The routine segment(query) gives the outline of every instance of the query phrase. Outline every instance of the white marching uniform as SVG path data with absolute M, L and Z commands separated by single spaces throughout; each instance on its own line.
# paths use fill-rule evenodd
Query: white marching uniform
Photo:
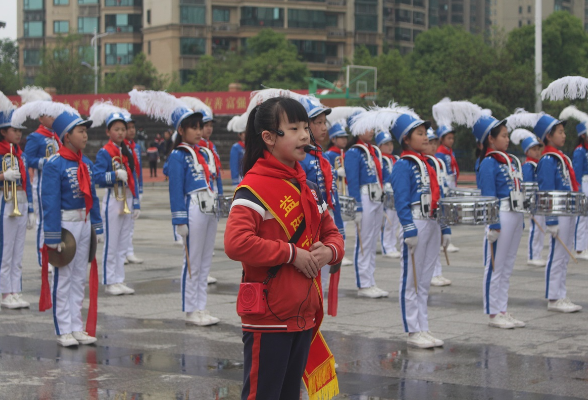
M 133 141 L 133 145 L 132 147 L 128 145 L 129 150 L 131 150 L 132 154 L 138 158 L 139 169 L 134 171 L 137 178 L 137 188 L 139 195 L 140 200 L 142 200 L 143 188 L 143 179 L 141 155 L 141 150 L 140 146 L 136 146 Z M 135 219 L 131 219 L 130 238 L 129 242 L 129 246 L 127 250 L 126 256 L 130 256 L 134 255 L 134 249 L 133 242 L 135 223 Z
M 384 213 L 385 213 L 381 230 L 381 238 L 382 254 L 389 254 L 397 251 L 398 236 L 400 224 L 396 210 L 384 207 Z M 387 184 L 391 185 L 391 173 L 393 169 L 393 165 L 394 161 L 389 157 L 383 155 L 382 160 L 382 164 L 384 180 Z
M 573 153 L 573 167 L 577 182 L 581 184 L 581 189 L 584 194 L 588 195 L 588 151 L 584 145 L 576 146 L 576 148 Z M 588 249 L 588 217 L 584 216 L 578 216 L 576 219 L 576 225 L 574 234 L 575 250 L 579 252 Z
M 534 219 L 530 218 L 530 226 L 528 244 L 528 260 L 540 260 L 542 251 L 544 246 L 545 228 L 546 230 L 545 216 L 539 215 L 533 215 Z M 538 224 L 541 228 L 541 229 L 537 226 Z

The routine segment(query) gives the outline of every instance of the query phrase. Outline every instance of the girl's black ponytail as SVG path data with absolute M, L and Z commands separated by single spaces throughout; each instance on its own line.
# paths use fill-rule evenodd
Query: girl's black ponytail
M 248 118 L 245 133 L 245 151 L 242 162 L 242 177 L 252 168 L 259 158 L 263 157 L 263 152 L 266 147 L 261 135 L 261 132 L 258 133 L 255 128 L 255 119 L 260 106 L 256 106 L 251 112 Z
M 121 151 L 123 155 L 127 157 L 130 169 L 133 173 L 135 171 L 135 167 L 134 156 L 126 145 L 124 141 L 124 139 L 121 143 Z

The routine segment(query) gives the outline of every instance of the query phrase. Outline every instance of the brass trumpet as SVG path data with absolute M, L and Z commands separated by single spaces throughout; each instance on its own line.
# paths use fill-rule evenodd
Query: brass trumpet
M 122 214 L 132 214 L 128 207 L 126 193 L 126 186 L 124 181 L 117 179 L 114 185 L 113 189 L 116 201 L 123 201 L 123 210 Z M 113 171 L 116 171 L 119 165 L 124 165 L 122 159 L 122 153 L 121 156 L 116 156 L 112 158 L 112 165 Z M 130 175 L 127 179 L 131 179 Z M 119 192 L 122 191 L 122 194 Z
M 17 195 L 17 184 L 15 181 L 11 182 L 4 180 L 4 198 L 5 202 L 13 201 L 14 208 L 12 213 L 8 216 L 13 217 L 19 217 L 23 214 L 19 211 Z M 13 146 L 14 145 L 10 144 L 10 153 L 3 158 L 2 165 L 2 172 L 5 173 L 9 168 L 13 169 L 18 170 L 18 163 L 16 158 L 13 153 Z M 7 160 L 11 163 L 9 165 Z
M 55 143 L 49 143 L 46 148 L 46 158 L 49 158 L 53 155 L 57 153 L 58 149 Z
M 347 196 L 347 187 L 345 183 L 345 178 L 341 177 L 338 177 L 337 182 L 337 188 L 339 195 Z M 343 158 L 342 156 L 337 156 L 334 161 L 334 166 L 335 170 L 337 170 L 344 167 L 344 163 Z

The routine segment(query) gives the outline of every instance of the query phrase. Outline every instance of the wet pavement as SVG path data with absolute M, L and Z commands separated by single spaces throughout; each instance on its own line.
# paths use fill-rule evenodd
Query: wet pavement
M 407 348 L 398 303 L 399 262 L 378 256 L 376 275 L 378 286 L 391 292 L 391 299 L 357 299 L 352 267 L 344 267 L 340 287 L 339 316 L 325 318 L 322 330 L 336 359 L 342 399 L 569 399 L 588 398 L 588 320 L 585 313 L 566 315 L 547 312 L 544 298 L 544 268 L 526 266 L 526 230 L 522 240 L 511 282 L 509 312 L 528 323 L 525 329 L 503 330 L 488 327 L 487 318 L 482 312 L 482 281 L 481 248 L 483 227 L 461 227 L 454 230 L 454 242 L 461 250 L 450 255 L 451 266 L 444 268 L 444 275 L 453 281 L 453 286 L 430 289 L 429 310 L 431 330 L 446 342 L 442 349 L 422 350 Z M 224 223 L 219 225 L 211 274 L 220 282 L 209 286 L 208 309 L 222 320 L 219 325 L 205 328 L 184 325 L 181 309 L 179 276 L 183 253 L 181 248 L 173 245 L 166 187 L 158 184 L 146 188 L 142 213 L 135 230 L 135 254 L 145 260 L 144 264 L 127 266 L 127 283 L 137 291 L 133 296 L 111 297 L 99 293 L 98 345 L 63 348 L 56 344 L 51 312 L 38 313 L 40 277 L 34 252 L 34 233 L 28 232 L 23 277 L 24 297 L 33 304 L 30 310 L 1 310 L 0 315 L 0 399 L 240 399 L 243 357 L 239 319 L 234 309 L 241 269 L 240 265 L 228 259 L 222 249 Z M 587 307 L 588 261 L 569 265 L 568 292 L 573 301 Z M 348 229 L 349 243 L 353 243 L 354 230 Z

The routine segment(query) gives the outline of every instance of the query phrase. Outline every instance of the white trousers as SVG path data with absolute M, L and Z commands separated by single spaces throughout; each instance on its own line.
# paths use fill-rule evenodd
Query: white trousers
M 566 283 L 567 267 L 570 259 L 569 255 L 558 240 L 550 237 L 550 244 L 549 255 L 546 267 L 546 283 L 545 298 L 552 300 L 556 300 L 564 298 L 567 296 Z M 558 236 L 567 247 L 571 250 L 573 242 L 573 236 L 576 217 L 558 217 L 559 225 L 559 229 Z
M 354 254 L 354 261 L 356 276 L 356 283 L 358 288 L 368 288 L 375 285 L 375 280 L 374 276 L 376 260 L 377 242 L 378 234 L 381 227 L 381 223 L 383 216 L 383 203 L 372 202 L 367 194 L 361 194 L 363 210 L 360 231 L 356 230 L 356 240 Z
M 129 245 L 126 254 L 126 256 L 129 256 L 134 255 L 134 251 L 133 240 L 134 234 L 135 220 L 131 218 L 131 224 L 129 238 Z
M 433 276 L 441 276 L 442 274 L 441 254 L 439 251 L 434 262 L 434 271 Z M 441 240 L 442 236 L 441 232 L 441 228 L 439 225 L 440 237 L 439 235 L 440 240 L 439 244 L 441 245 Z
M 418 288 L 418 295 L 415 289 L 415 277 L 413 273 L 413 267 L 411 254 L 403 239 L 401 243 L 402 247 L 400 263 L 401 267 L 399 290 L 399 300 L 405 332 L 411 333 L 416 332 L 429 331 L 427 303 L 430 284 L 434 272 L 435 259 L 439 257 L 439 244 L 441 239 L 439 225 L 435 220 L 413 220 L 418 230 L 418 242 L 414 254 L 414 265 L 416 273 L 416 281 Z
M 85 290 L 85 286 L 88 270 L 91 233 L 91 222 L 88 217 L 87 221 L 70 222 L 66 221 L 62 221 L 62 227 L 66 229 L 72 233 L 76 242 L 76 253 L 71 263 L 63 267 L 54 269 L 52 295 L 54 324 L 56 334 L 61 335 L 85 330 L 83 326 L 82 317 L 82 306 Z
M 104 223 L 105 239 L 103 254 L 103 266 L 102 270 L 103 274 L 102 283 L 106 285 L 120 283 L 124 282 L 125 278 L 124 263 L 131 239 L 132 221 L 132 214 L 123 214 L 123 202 L 115 199 L 113 189 L 107 189 L 102 202 L 102 218 Z M 133 198 L 130 189 L 126 188 L 126 194 L 127 204 L 132 213 L 133 207 Z
M 486 236 L 484 240 L 484 254 L 485 266 L 483 286 L 484 310 L 485 314 L 492 315 L 507 311 L 508 298 L 508 294 L 510 279 L 514 266 L 518 249 L 522 235 L 524 220 L 524 214 L 510 211 L 499 211 L 501 230 L 498 240 L 491 245 L 488 241 Z M 492 249 L 494 252 L 494 259 L 495 263 L 493 272 L 491 253 Z
M 218 221 L 214 215 L 208 215 L 201 212 L 198 204 L 190 204 L 190 199 L 188 196 L 188 222 L 189 234 L 187 239 L 190 262 L 191 278 L 188 270 L 184 252 L 184 262 L 181 279 L 182 311 L 187 312 L 200 311 L 206 309 L 207 297 L 207 279 L 211 266 Z
M 41 198 L 42 182 L 42 173 L 40 173 L 38 169 L 34 169 L 33 177 L 32 181 L 33 203 L 34 211 L 36 218 L 36 249 L 39 266 L 42 266 L 42 259 L 41 250 L 44 244 L 43 216 L 42 202 Z
M 395 210 L 385 209 L 384 212 L 383 224 L 381 230 L 381 236 L 382 254 L 388 254 L 397 251 L 396 247 L 398 239 L 398 235 L 399 221 L 398 216 Z
M 447 186 L 451 189 L 453 189 L 457 188 L 457 186 L 456 175 L 447 175 L 446 182 L 447 182 Z
M 5 202 L 3 196 L 1 200 L 2 224 L 0 231 L 2 235 L 2 241 L 0 269 L 0 291 L 2 294 L 11 293 L 20 293 L 22 290 L 22 261 L 24 250 L 26 231 L 26 227 L 28 216 L 28 205 L 25 191 L 19 190 L 17 192 L 18 208 L 22 215 L 21 217 L 12 217 L 8 216 L 14 211 L 13 201 Z M 4 195 L 0 191 L 0 196 Z
M 588 247 L 588 217 L 582 216 L 576 217 L 575 234 L 575 239 L 574 237 L 576 251 L 585 251 Z M 582 177 L 582 192 L 588 196 L 588 182 L 584 182 L 584 180 Z
M 544 216 L 534 215 L 535 222 L 532 217 L 530 220 L 530 227 L 528 243 L 528 253 L 527 258 L 530 260 L 541 260 L 541 252 L 544 246 L 544 233 L 546 229 L 545 218 Z M 540 225 L 543 230 L 543 232 L 540 230 L 535 221 Z

